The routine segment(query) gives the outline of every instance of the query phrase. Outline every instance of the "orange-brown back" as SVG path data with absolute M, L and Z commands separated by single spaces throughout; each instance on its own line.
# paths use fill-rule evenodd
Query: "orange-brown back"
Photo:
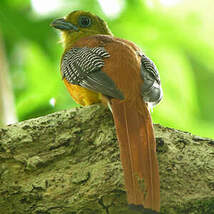
M 80 39 L 72 47 L 104 47 L 111 57 L 104 59 L 104 66 L 101 70 L 104 72 L 114 81 L 116 85 L 123 93 L 125 97 L 125 100 L 134 101 L 136 102 L 136 98 L 141 98 L 140 92 L 140 88 L 143 81 L 140 76 L 140 57 L 137 51 L 130 44 L 125 41 L 127 40 L 118 39 L 114 37 L 105 35 L 95 35 L 97 36 L 92 36 Z

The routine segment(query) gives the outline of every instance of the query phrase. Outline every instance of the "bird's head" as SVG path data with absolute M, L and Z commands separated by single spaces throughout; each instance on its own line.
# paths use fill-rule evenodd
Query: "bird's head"
M 68 15 L 64 18 L 60 18 L 55 20 L 51 23 L 51 26 L 55 28 L 60 30 L 62 32 L 62 36 L 65 44 L 65 46 L 71 46 L 74 42 L 83 37 L 99 34 L 112 35 L 112 34 L 107 25 L 102 19 L 95 15 L 89 12 L 81 11 L 73 11 Z

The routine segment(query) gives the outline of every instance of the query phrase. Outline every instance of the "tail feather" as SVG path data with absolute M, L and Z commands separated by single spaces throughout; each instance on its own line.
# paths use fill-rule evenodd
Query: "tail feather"
M 151 120 L 149 112 L 147 107 L 143 101 L 141 102 L 139 106 L 135 107 L 128 102 L 124 102 L 118 101 L 113 99 L 111 105 L 112 110 L 116 128 L 120 149 L 120 155 L 122 164 L 124 171 L 125 183 L 127 194 L 128 203 L 134 205 L 141 205 L 145 208 L 148 208 L 156 211 L 160 211 L 160 188 L 159 181 L 158 164 L 156 154 L 156 147 L 153 129 Z

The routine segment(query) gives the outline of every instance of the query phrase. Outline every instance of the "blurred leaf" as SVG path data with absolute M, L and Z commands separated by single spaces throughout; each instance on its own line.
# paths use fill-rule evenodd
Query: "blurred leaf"
M 115 36 L 130 40 L 136 43 L 155 63 L 159 69 L 161 76 L 162 85 L 164 92 L 164 98 L 160 105 L 154 108 L 152 115 L 154 121 L 170 127 L 177 128 L 195 133 L 203 136 L 214 137 L 214 116 L 213 111 L 214 105 L 214 101 L 212 93 L 214 90 L 214 43 L 213 36 L 214 32 L 213 23 L 214 19 L 212 10 L 214 3 L 212 0 L 196 1 L 191 0 L 187 1 L 182 1 L 174 7 L 164 7 L 159 0 L 126 0 L 125 6 L 119 16 L 114 19 L 107 17 L 103 12 L 97 0 L 81 0 L 77 1 L 63 0 L 61 2 L 63 6 L 57 9 L 54 13 L 43 15 L 35 12 L 32 8 L 30 0 L 18 0 L 10 1 L 2 0 L 0 3 L 0 26 L 6 45 L 14 89 L 16 97 L 17 109 L 20 120 L 42 115 L 65 108 L 70 108 L 77 105 L 73 102 L 62 81 L 59 72 L 60 57 L 63 51 L 62 46 L 56 42 L 59 40 L 59 33 L 48 25 L 54 17 L 61 17 L 72 11 L 77 9 L 90 11 L 100 16 L 106 20 Z M 51 106 L 49 102 L 53 97 L 56 101 L 55 107 Z

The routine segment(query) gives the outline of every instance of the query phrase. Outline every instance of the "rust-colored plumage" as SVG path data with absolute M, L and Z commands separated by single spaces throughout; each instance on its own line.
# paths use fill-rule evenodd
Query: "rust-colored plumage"
M 113 81 L 116 87 L 123 94 L 123 99 L 107 96 L 100 91 L 92 91 L 78 85 L 72 84 L 65 77 L 64 80 L 65 84 L 72 97 L 79 103 L 83 105 L 89 105 L 95 103 L 101 102 L 107 98 L 111 107 L 115 123 L 119 143 L 121 160 L 124 171 L 125 184 L 127 193 L 128 204 L 140 206 L 156 211 L 160 211 L 160 191 L 158 165 L 156 154 L 156 146 L 152 123 L 147 104 L 143 101 L 141 89 L 142 91 L 143 80 L 141 76 L 141 50 L 132 42 L 117 38 L 110 35 L 97 34 L 83 36 L 66 46 L 67 51 L 73 48 L 82 48 L 86 47 L 91 48 L 100 47 L 104 48 L 110 57 L 104 58 L 104 65 L 101 70 L 103 72 Z
M 127 195 L 129 204 L 139 205 L 143 203 L 145 208 L 151 208 L 155 210 L 159 210 L 159 203 L 160 199 L 159 192 L 159 182 L 158 165 L 156 155 L 156 147 L 153 129 L 149 111 L 147 106 L 144 102 L 140 93 L 141 84 L 143 83 L 140 77 L 140 56 L 136 50 L 140 51 L 133 43 L 127 42 L 124 40 L 104 35 L 98 35 L 79 39 L 74 45 L 74 47 L 94 47 L 101 46 L 105 48 L 111 57 L 105 60 L 105 65 L 102 70 L 104 72 L 108 74 L 125 96 L 125 100 L 121 100 L 111 99 L 111 106 L 118 136 L 120 148 L 121 159 L 123 166 L 125 177 L 126 188 L 128 193 Z

